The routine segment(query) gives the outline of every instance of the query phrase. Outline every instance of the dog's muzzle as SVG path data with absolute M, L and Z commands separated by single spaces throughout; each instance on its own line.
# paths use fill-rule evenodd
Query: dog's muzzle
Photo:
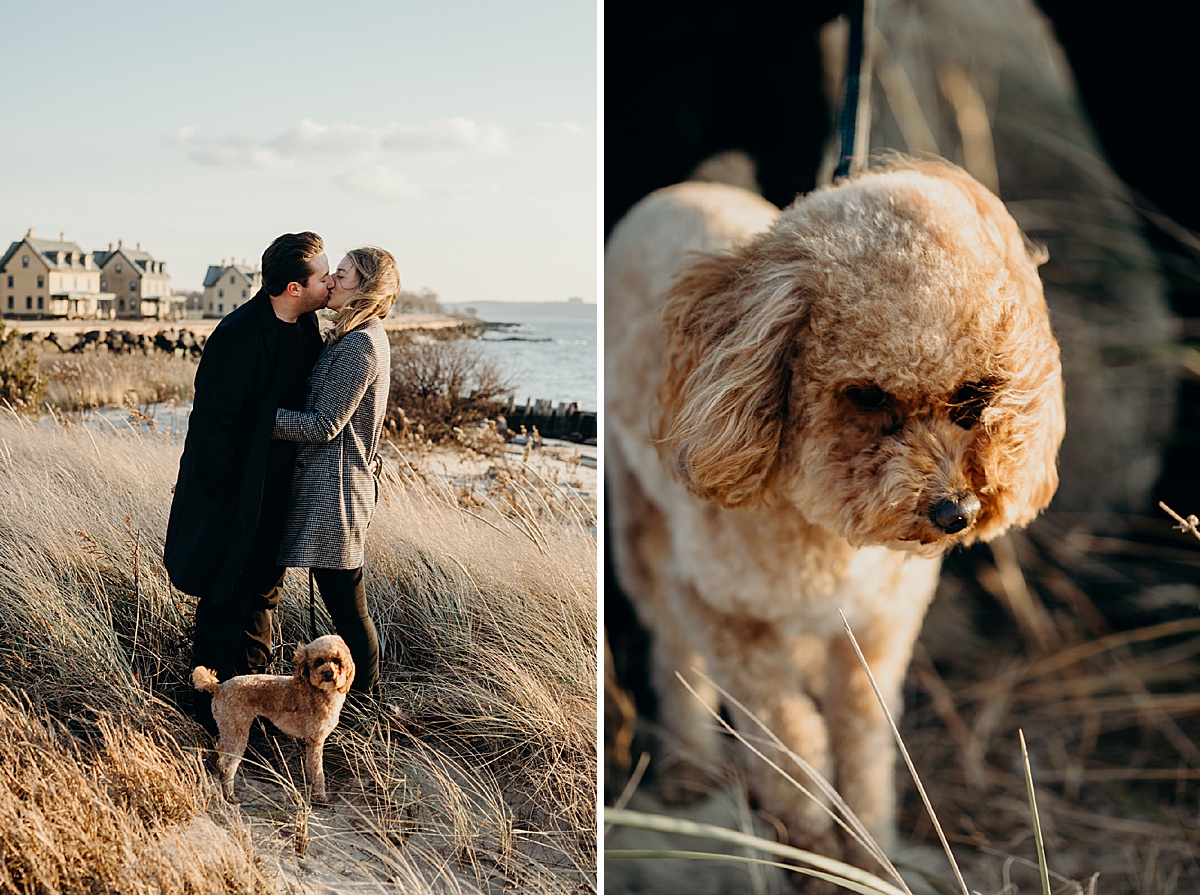
M 933 504 L 928 511 L 928 517 L 936 527 L 947 534 L 957 534 L 972 526 L 978 517 L 981 507 L 978 497 L 974 493 L 968 492 L 961 495 L 940 500 Z

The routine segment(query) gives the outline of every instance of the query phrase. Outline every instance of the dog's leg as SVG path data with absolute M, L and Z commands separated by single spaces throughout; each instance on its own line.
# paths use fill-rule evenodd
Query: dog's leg
M 675 673 L 682 674 L 710 706 L 718 705 L 712 688 L 693 673 L 696 668 L 704 670 L 705 665 L 669 604 L 667 563 L 670 555 L 669 535 L 662 512 L 648 498 L 616 448 L 607 455 L 605 474 L 611 484 L 612 499 L 608 515 L 614 565 L 618 581 L 633 604 L 639 618 L 651 635 L 650 673 L 652 686 L 658 698 L 658 720 L 673 742 L 666 744 L 666 753 L 656 769 L 660 794 L 669 802 L 688 802 L 700 797 L 713 781 L 701 770 L 715 761 L 718 743 L 711 730 L 714 723 L 702 703 L 685 690 Z
M 323 764 L 323 747 L 328 733 L 306 740 L 306 771 L 311 791 L 311 799 L 315 804 L 328 805 L 328 799 Z
M 651 673 L 652 683 L 658 698 L 658 719 L 671 739 L 658 769 L 659 790 L 665 800 L 672 803 L 687 803 L 711 791 L 719 757 L 720 741 L 715 732 L 716 722 L 706 707 L 717 708 L 717 695 L 712 686 L 697 673 L 709 670 L 703 658 L 694 648 L 683 626 L 673 621 L 656 626 L 652 632 Z M 695 695 L 680 682 L 677 673 L 687 681 Z
M 670 595 L 662 594 L 639 605 L 639 611 L 652 633 L 650 664 L 651 681 L 658 699 L 658 720 L 670 738 L 657 771 L 660 793 L 668 802 L 681 803 L 692 801 L 711 790 L 720 759 L 720 740 L 716 733 L 717 722 L 711 716 L 719 704 L 715 689 L 699 673 L 710 673 L 710 667 L 693 642 L 688 625 L 678 616 L 676 591 L 680 586 L 669 573 L 666 587 Z M 678 679 L 683 677 L 691 687 L 691 691 Z
M 249 732 L 249 725 L 243 725 L 223 718 L 219 719 L 220 734 L 217 748 L 219 752 L 218 765 L 221 777 L 222 792 L 227 801 L 234 804 L 239 803 L 234 794 L 234 778 L 248 744 Z
M 669 556 L 669 537 L 662 513 L 647 497 L 617 447 L 613 445 L 606 457 L 605 475 L 611 498 L 606 508 L 614 568 L 618 582 L 638 610 L 644 603 L 659 604 L 665 602 L 663 587 L 663 566 Z
M 884 851 L 890 853 L 894 846 L 895 754 L 894 738 L 873 688 L 847 636 L 836 636 L 830 644 L 829 695 L 826 709 L 836 766 L 838 791 Z M 913 612 L 876 618 L 856 626 L 854 634 L 893 717 L 898 721 L 903 708 L 902 686 L 923 613 L 923 605 Z M 870 870 L 878 867 L 858 845 L 849 848 L 849 858 Z
M 822 682 L 805 680 L 801 669 L 819 664 L 812 656 L 797 657 L 802 650 L 822 652 L 821 645 L 811 638 L 784 636 L 776 625 L 724 614 L 711 608 L 689 588 L 689 622 L 706 645 L 716 680 L 792 752 L 799 756 L 820 776 L 831 779 L 829 732 L 813 691 Z M 746 755 L 746 767 L 751 790 L 758 796 L 760 808 L 785 826 L 789 844 L 834 858 L 840 857 L 841 850 L 834 823 L 818 788 L 794 760 L 769 743 L 760 750 L 792 778 L 794 782 L 756 756 Z M 735 727 L 753 742 L 760 743 L 769 736 L 740 710 L 731 709 Z M 797 782 L 812 795 L 800 791 Z

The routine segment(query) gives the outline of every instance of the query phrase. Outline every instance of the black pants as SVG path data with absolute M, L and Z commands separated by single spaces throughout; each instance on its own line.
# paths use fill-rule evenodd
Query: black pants
M 355 665 L 355 676 L 351 689 L 361 692 L 371 691 L 379 682 L 379 644 L 376 628 L 368 612 L 362 567 L 354 569 L 337 569 L 315 568 L 311 570 L 323 601 L 330 615 L 335 631 L 346 641 Z
M 221 681 L 238 674 L 267 672 L 272 656 L 272 623 L 286 569 L 276 563 L 280 543 L 290 479 L 266 479 L 259 520 L 247 562 L 226 599 L 218 604 L 211 596 L 201 596 L 196 607 L 193 666 L 203 665 L 214 670 Z

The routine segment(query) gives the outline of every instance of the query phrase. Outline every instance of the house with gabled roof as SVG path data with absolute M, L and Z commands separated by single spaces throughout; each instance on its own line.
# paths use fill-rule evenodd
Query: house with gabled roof
M 210 265 L 204 280 L 204 290 L 201 304 L 203 317 L 223 317 L 252 298 L 262 285 L 261 271 L 245 264 L 227 263 L 223 260 L 220 265 Z
M 115 294 L 114 309 L 116 317 L 126 319 L 171 319 L 173 315 L 170 275 L 165 272 L 165 262 L 155 259 L 137 243 L 133 248 L 127 247 L 121 239 L 115 249 L 110 242 L 107 250 L 98 250 L 93 253 L 96 265 L 100 271 L 100 290 Z
M 100 284 L 101 274 L 91 252 L 86 252 L 76 243 L 67 241 L 62 233 L 57 241 L 38 238 L 34 229 L 30 228 L 22 239 L 13 242 L 0 258 L 0 311 L 6 317 L 41 318 L 111 318 L 114 295 L 103 290 Z

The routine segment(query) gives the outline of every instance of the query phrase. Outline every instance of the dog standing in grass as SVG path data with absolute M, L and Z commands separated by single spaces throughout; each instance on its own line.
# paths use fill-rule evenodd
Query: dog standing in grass
M 196 689 L 212 695 L 212 713 L 219 730 L 218 750 L 222 789 L 227 800 L 234 803 L 233 781 L 248 743 L 249 730 L 256 716 L 265 718 L 283 732 L 301 739 L 306 743 L 305 769 L 314 801 L 327 802 L 323 760 L 323 744 L 339 722 L 340 713 L 354 677 L 355 669 L 350 652 L 342 638 L 336 635 L 326 635 L 298 648 L 294 658 L 295 670 L 291 676 L 258 674 L 239 675 L 219 683 L 215 672 L 203 666 L 193 669 L 192 682 Z
M 1045 257 L 1026 240 L 998 198 L 950 163 L 898 159 L 800 198 L 782 212 L 753 192 L 718 183 L 689 182 L 657 191 L 634 207 L 610 234 L 605 257 L 606 462 L 613 554 L 618 580 L 653 637 L 651 663 L 661 720 L 683 757 L 700 766 L 717 761 L 716 692 L 693 672 L 699 667 L 834 786 L 885 851 L 893 839 L 895 751 L 885 717 L 842 625 L 843 612 L 894 715 L 900 714 L 902 682 L 945 552 L 1030 522 L 1049 502 L 1057 487 L 1056 454 L 1065 430 L 1060 363 L 1036 267 Z M 841 837 L 820 799 L 810 799 L 768 764 L 750 757 L 749 781 L 762 809 L 785 825 L 791 844 L 862 862 L 863 853 Z M 697 775 L 660 778 L 663 795 L 683 797 Z M 763 751 L 804 783 L 805 776 L 783 751 L 768 744 Z M 753 740 L 766 734 L 736 710 L 734 724 Z M 707 707 L 678 684 L 677 671 L 693 682 Z

